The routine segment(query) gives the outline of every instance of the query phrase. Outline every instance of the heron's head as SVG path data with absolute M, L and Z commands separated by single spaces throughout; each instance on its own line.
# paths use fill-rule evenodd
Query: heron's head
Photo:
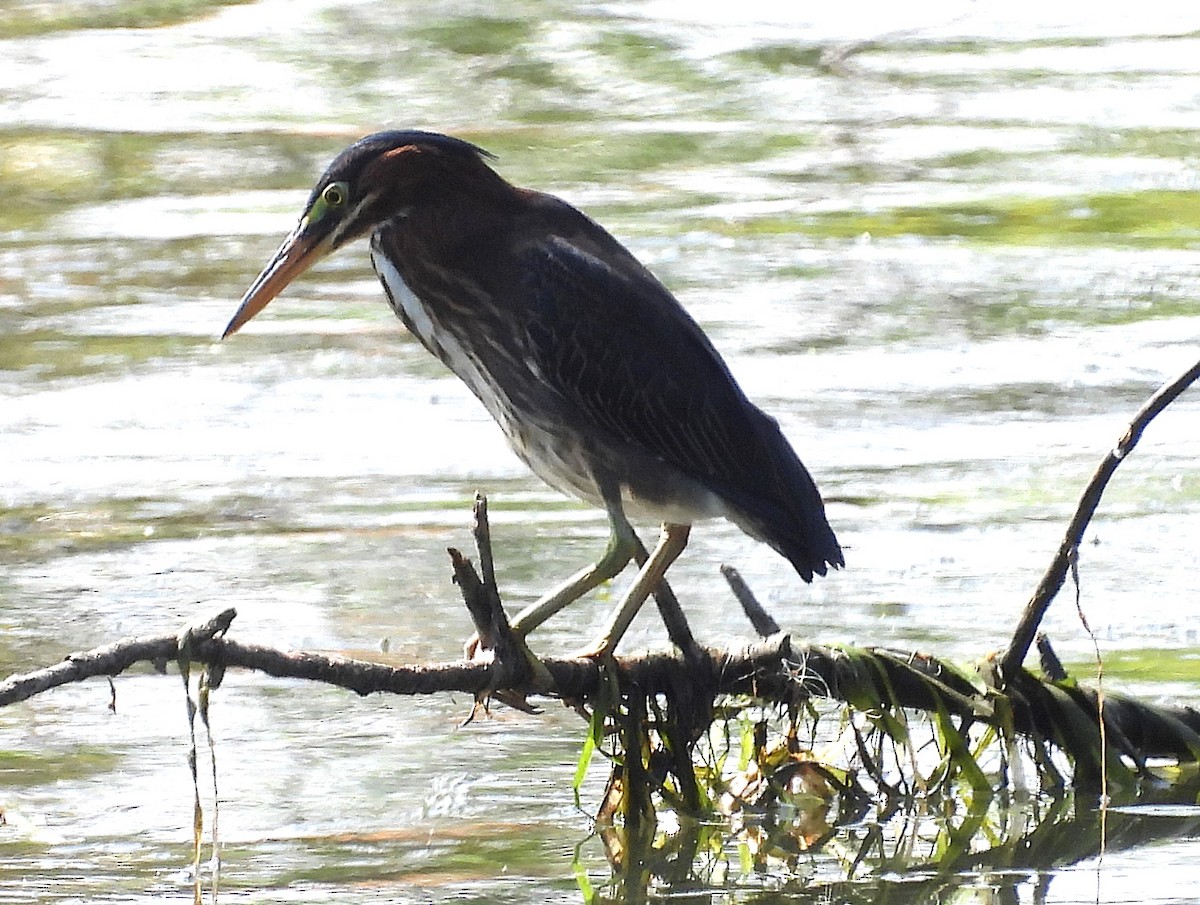
M 322 258 L 348 242 L 366 234 L 385 221 L 405 215 L 414 205 L 425 203 L 466 176 L 488 175 L 493 179 L 500 180 L 483 162 L 492 155 L 465 141 L 436 133 L 409 130 L 381 132 L 365 137 L 340 153 L 322 174 L 309 197 L 299 222 L 243 296 L 240 306 L 221 337 L 231 336 L 275 298 L 289 283 Z

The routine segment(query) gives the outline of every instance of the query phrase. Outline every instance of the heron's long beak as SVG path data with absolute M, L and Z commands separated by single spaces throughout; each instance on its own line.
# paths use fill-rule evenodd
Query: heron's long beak
M 322 231 L 310 227 L 309 221 L 306 217 L 284 241 L 275 254 L 244 295 L 238 309 L 221 336 L 223 340 L 237 331 L 262 310 L 292 281 L 323 256 L 326 250 L 322 242 Z

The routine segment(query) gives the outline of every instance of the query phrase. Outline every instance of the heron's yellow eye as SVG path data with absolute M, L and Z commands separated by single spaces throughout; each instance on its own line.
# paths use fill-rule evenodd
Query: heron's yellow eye
M 328 207 L 336 209 L 344 205 L 347 199 L 347 186 L 341 182 L 337 182 L 329 185 L 324 189 L 321 196 Z
M 302 221 L 305 225 L 324 222 L 331 223 L 341 219 L 345 214 L 348 206 L 350 195 L 348 184 L 344 181 L 338 181 L 325 186 L 316 197 L 307 211 Z

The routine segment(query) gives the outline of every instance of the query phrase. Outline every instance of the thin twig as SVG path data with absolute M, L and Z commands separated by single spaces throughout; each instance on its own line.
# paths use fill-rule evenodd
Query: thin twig
M 494 649 L 499 646 L 494 617 L 493 602 L 487 588 L 479 576 L 470 560 L 456 548 L 451 547 L 446 549 L 450 557 L 453 573 L 453 581 L 459 588 L 461 596 L 475 627 L 478 640 L 476 648 Z
M 1039 654 L 1039 661 L 1041 672 L 1048 680 L 1058 682 L 1068 679 L 1068 673 L 1050 642 L 1049 638 L 1043 633 L 1039 632 L 1036 637 L 1036 644 Z
M 756 632 L 763 638 L 781 631 L 776 620 L 763 607 L 736 568 L 722 564 L 719 569 Z
M 1093 475 L 1087 486 L 1055 556 L 1026 607 L 1000 664 L 1000 680 L 1006 684 L 1022 665 L 1048 607 L 1064 583 L 1072 560 L 1076 555 L 1084 533 L 1115 470 L 1134 448 L 1148 424 L 1200 376 L 1200 360 L 1183 373 L 1160 388 L 1138 411 L 1115 447 L 1109 451 Z
M 452 547 L 449 551 L 454 569 L 454 580 L 460 587 L 463 599 L 476 627 L 476 635 L 466 644 L 465 653 L 470 660 L 483 659 L 492 663 L 493 679 L 489 687 L 475 696 L 476 704 L 468 723 L 493 696 L 516 709 L 531 713 L 536 711 L 525 698 L 526 692 L 547 693 L 554 690 L 553 678 L 527 646 L 523 638 L 513 631 L 503 606 L 496 579 L 486 496 L 477 491 L 473 507 L 473 534 L 483 576 L 481 580 L 470 562 Z
M 476 491 L 473 509 L 473 535 L 480 561 L 480 568 L 481 576 L 484 586 L 495 593 L 498 599 L 498 588 L 495 575 L 494 558 L 492 551 L 487 497 L 481 492 Z

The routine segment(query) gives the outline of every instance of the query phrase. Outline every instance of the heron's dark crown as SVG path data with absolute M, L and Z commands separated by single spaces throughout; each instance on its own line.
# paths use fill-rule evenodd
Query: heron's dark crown
M 310 205 L 324 187 L 333 182 L 342 181 L 355 184 L 373 162 L 377 162 L 385 155 L 403 148 L 432 151 L 444 157 L 464 163 L 480 163 L 495 157 L 491 153 L 467 141 L 442 134 L 419 130 L 388 130 L 366 136 L 344 150 L 331 162 L 317 183 L 309 199 Z
M 444 205 L 467 196 L 474 200 L 509 197 L 513 189 L 485 162 L 494 156 L 472 143 L 443 134 L 416 130 L 389 130 L 366 136 L 344 150 L 333 160 L 316 183 L 305 210 L 332 236 L 333 248 L 366 233 L 379 224 L 431 204 Z M 329 188 L 344 186 L 336 211 L 324 205 L 321 199 Z

